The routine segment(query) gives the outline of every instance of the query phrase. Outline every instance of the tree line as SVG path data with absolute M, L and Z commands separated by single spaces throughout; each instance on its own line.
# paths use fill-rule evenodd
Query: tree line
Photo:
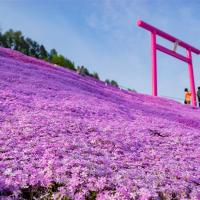
M 90 76 L 96 79 L 100 80 L 98 73 L 96 72 L 91 73 L 85 66 L 75 66 L 75 63 L 66 57 L 60 54 L 55 50 L 57 49 L 51 49 L 49 53 L 44 46 L 44 45 L 40 44 L 37 42 L 28 37 L 24 36 L 21 31 L 15 31 L 11 29 L 3 33 L 1 31 L 0 34 L 0 46 L 7 48 L 11 48 L 11 49 L 19 51 L 29 56 L 33 56 L 40 59 L 47 61 L 72 70 L 77 71 L 77 73 L 82 74 L 80 75 Z M 118 87 L 118 83 L 116 81 L 107 79 L 106 78 L 105 82 L 110 85 L 112 85 Z

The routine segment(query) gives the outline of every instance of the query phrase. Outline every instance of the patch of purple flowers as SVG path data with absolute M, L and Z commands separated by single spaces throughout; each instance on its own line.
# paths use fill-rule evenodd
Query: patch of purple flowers
M 189 106 L 185 106 L 173 101 L 130 92 L 106 85 L 102 82 L 88 77 L 83 77 L 71 71 L 8 49 L 0 48 L 0 195 L 5 198 L 12 197 L 18 198 L 23 190 L 36 187 L 49 188 L 56 182 L 58 186 L 51 198 L 61 198 L 65 196 L 71 199 L 84 199 L 88 194 L 95 195 L 96 199 L 101 200 L 138 199 L 142 200 L 155 199 L 187 199 L 198 200 L 200 193 L 200 110 Z

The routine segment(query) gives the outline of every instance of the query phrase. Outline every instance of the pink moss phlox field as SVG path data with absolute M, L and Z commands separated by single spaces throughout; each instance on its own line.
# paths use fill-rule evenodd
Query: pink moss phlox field
M 84 77 L 68 70 L 8 49 L 0 48 L 0 195 L 8 191 L 17 197 L 22 188 L 38 185 L 48 187 L 53 182 L 60 183 L 59 191 L 53 196 L 65 195 L 72 199 L 83 199 L 90 191 L 95 191 L 97 195 L 96 199 L 100 200 L 107 199 L 136 199 L 147 200 L 151 197 L 155 199 L 161 199 L 160 193 L 169 199 L 176 194 L 177 199 L 197 199 L 200 192 L 200 110 L 192 107 L 183 105 L 173 101 L 130 92 L 106 85 L 102 82 L 88 77 Z

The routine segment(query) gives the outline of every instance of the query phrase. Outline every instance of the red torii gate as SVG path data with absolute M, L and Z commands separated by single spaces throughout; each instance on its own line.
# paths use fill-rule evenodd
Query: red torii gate
M 162 52 L 172 56 L 187 63 L 188 63 L 189 73 L 190 83 L 190 87 L 192 95 L 192 105 L 196 107 L 196 95 L 194 77 L 192 59 L 192 53 L 199 54 L 200 54 L 200 50 L 166 33 L 149 24 L 146 23 L 141 20 L 137 20 L 137 25 L 151 32 L 151 40 L 152 60 L 152 94 L 153 96 L 157 96 L 157 67 L 156 50 L 158 50 Z M 174 43 L 174 50 L 167 49 L 167 48 L 156 43 L 156 35 L 160 36 L 161 37 Z M 186 49 L 186 56 L 184 56 L 178 53 L 176 53 L 176 49 L 177 45 L 178 45 Z

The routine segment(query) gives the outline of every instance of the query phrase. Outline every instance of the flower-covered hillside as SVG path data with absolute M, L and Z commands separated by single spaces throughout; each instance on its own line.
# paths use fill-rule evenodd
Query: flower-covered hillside
M 1 198 L 15 197 L 16 199 L 29 198 L 48 198 L 61 199 L 64 195 L 66 199 L 97 199 L 101 200 L 114 199 L 159 199 L 198 199 L 200 187 L 200 110 L 189 106 L 182 105 L 173 101 L 130 92 L 106 85 L 104 83 L 91 78 L 81 76 L 76 73 L 34 58 L 28 57 L 22 54 L 8 49 L 0 48 L 0 192 Z

